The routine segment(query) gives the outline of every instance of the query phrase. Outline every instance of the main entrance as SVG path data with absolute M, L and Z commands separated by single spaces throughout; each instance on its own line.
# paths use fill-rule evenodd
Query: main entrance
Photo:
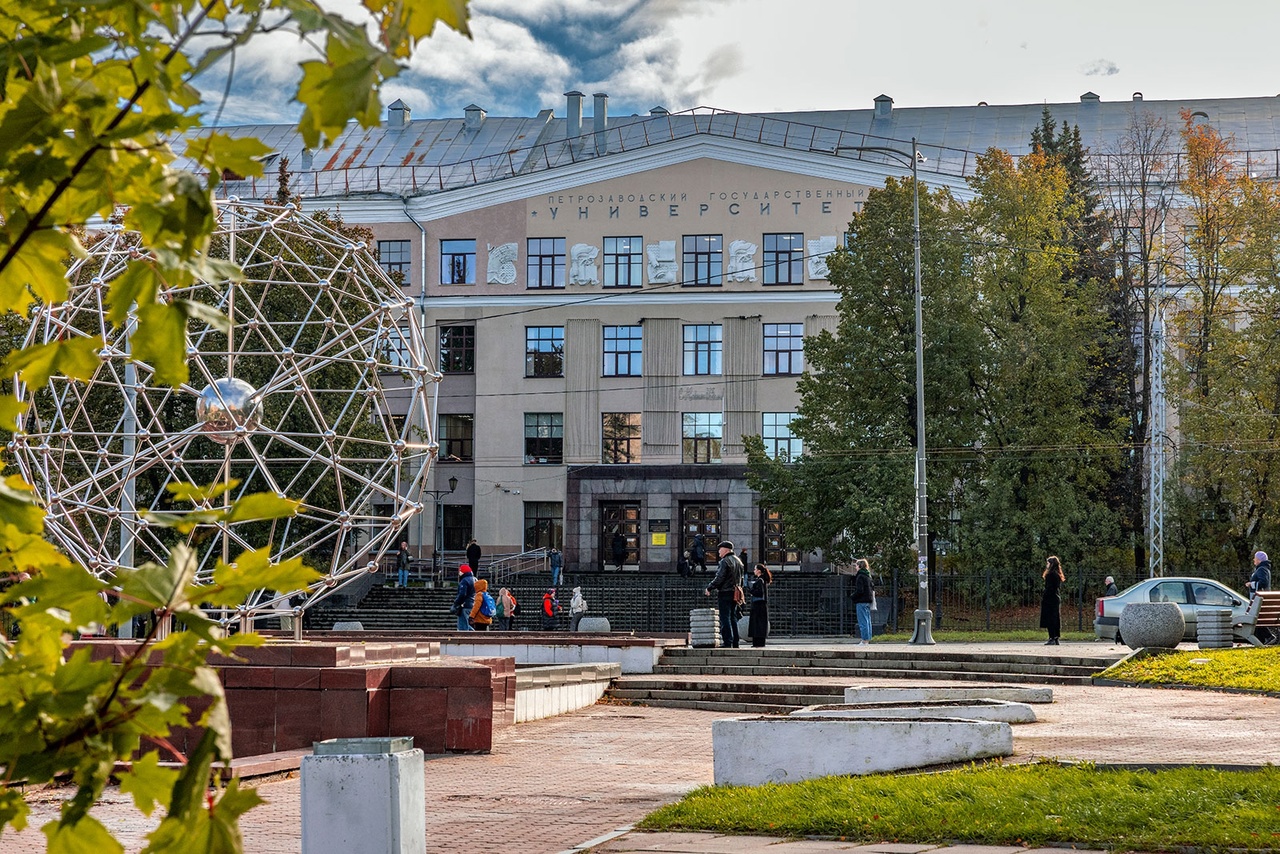
M 684 551 L 692 552 L 696 535 L 701 535 L 705 546 L 708 567 L 714 566 L 717 560 L 716 546 L 721 538 L 721 501 L 712 502 L 681 502 L 680 509 L 682 522 L 680 547 Z
M 600 502 L 599 554 L 602 567 L 616 567 L 618 562 L 614 549 L 616 534 L 621 537 L 621 565 L 638 566 L 640 562 L 639 553 L 641 504 L 637 501 Z

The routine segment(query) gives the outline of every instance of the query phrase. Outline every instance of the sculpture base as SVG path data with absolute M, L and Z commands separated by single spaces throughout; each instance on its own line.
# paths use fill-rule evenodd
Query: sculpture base
M 931 633 L 933 615 L 930 610 L 915 610 L 914 619 L 915 624 L 913 634 L 909 642 L 910 644 L 931 645 L 935 643 Z

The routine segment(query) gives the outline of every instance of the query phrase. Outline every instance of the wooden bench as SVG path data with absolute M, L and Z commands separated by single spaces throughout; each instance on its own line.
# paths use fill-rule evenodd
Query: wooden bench
M 1270 643 L 1275 643 L 1280 636 L 1280 590 L 1270 590 L 1254 594 L 1242 621 L 1233 627 L 1233 635 L 1238 639 L 1261 647 L 1265 643 L 1256 635 L 1255 630 L 1260 627 L 1270 630 L 1271 638 Z

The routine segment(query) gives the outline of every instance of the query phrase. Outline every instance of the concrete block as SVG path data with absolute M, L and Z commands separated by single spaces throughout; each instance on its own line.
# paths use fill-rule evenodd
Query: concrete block
M 367 854 L 393 854 L 426 850 L 424 757 L 421 750 L 414 749 L 394 753 L 321 756 L 305 756 L 301 762 L 302 854 L 347 854 L 357 851 Z
M 999 685 L 946 686 L 922 685 L 889 687 L 873 686 L 854 686 L 845 689 L 844 700 L 846 704 L 887 703 L 914 703 L 953 700 L 972 700 L 985 699 L 1034 704 L 1053 703 L 1053 693 L 1051 687 L 1031 687 Z
M 607 618 L 601 617 L 584 617 L 579 621 L 578 632 L 610 632 L 610 624 Z
M 913 703 L 906 705 L 889 703 L 816 705 L 793 711 L 790 716 L 797 717 L 871 718 L 918 718 L 923 717 L 970 720 L 1001 721 L 1012 724 L 1036 722 L 1037 718 L 1030 705 L 997 700 L 948 700 Z
M 1126 605 L 1120 613 L 1119 630 L 1126 645 L 1133 649 L 1146 648 L 1176 648 L 1183 638 L 1186 627 L 1182 611 L 1175 602 L 1135 602 Z
M 915 720 L 777 717 L 728 719 L 712 722 L 715 785 L 757 785 L 798 781 L 833 775 L 862 775 L 1011 755 L 1013 751 L 1012 727 L 1005 722 L 928 719 Z

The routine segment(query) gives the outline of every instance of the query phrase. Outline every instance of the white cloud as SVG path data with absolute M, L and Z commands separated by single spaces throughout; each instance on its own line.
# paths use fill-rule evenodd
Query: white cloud
M 1120 70 L 1119 66 L 1115 63 L 1109 60 L 1103 59 L 1098 59 L 1084 65 L 1081 70 L 1085 76 L 1112 76 L 1118 74 Z

